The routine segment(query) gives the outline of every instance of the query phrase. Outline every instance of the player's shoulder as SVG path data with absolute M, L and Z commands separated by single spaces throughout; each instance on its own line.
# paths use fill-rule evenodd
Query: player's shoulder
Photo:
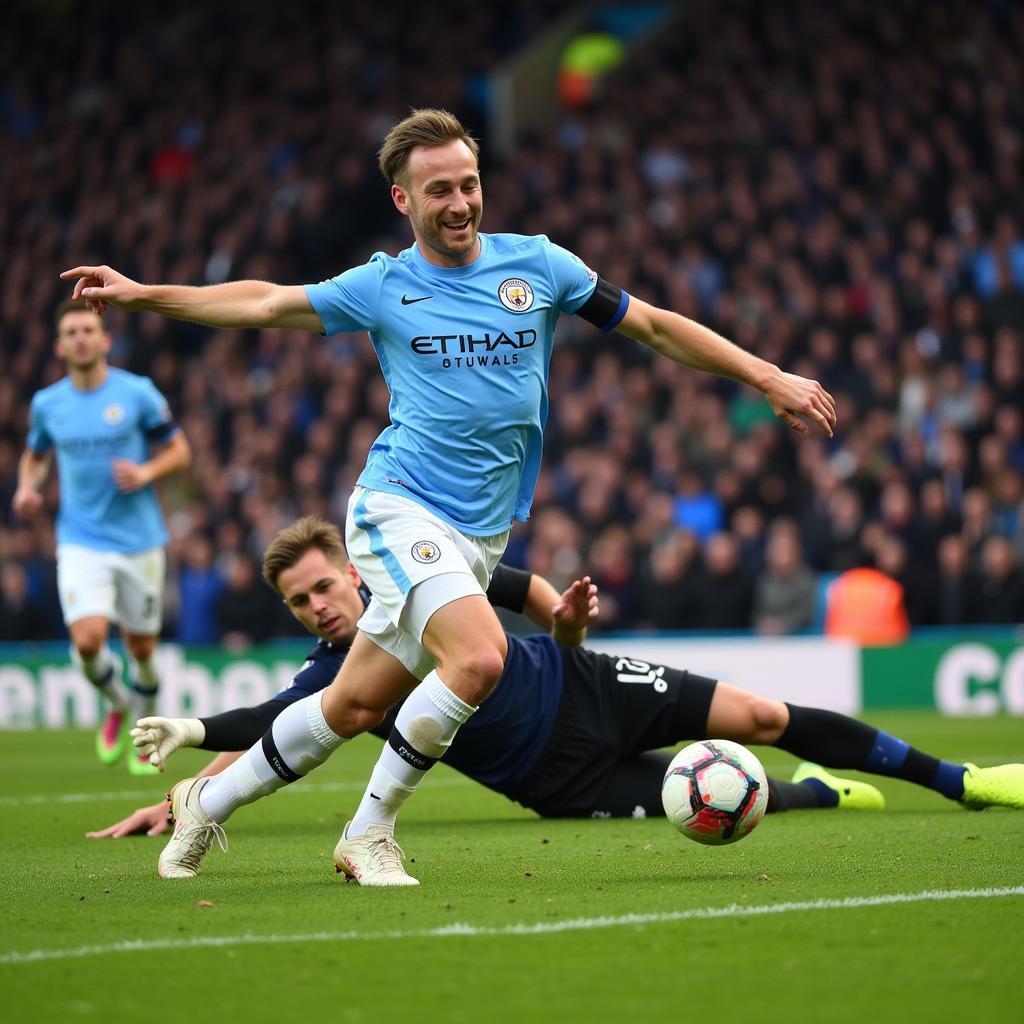
M 527 253 L 538 253 L 550 248 L 553 244 L 545 234 L 527 235 L 512 233 L 500 233 L 485 235 L 492 254 L 497 257 Z
M 63 377 L 53 383 L 35 392 L 32 398 L 33 405 L 38 409 L 45 408 L 61 401 L 73 393 L 73 388 L 69 377 Z
M 147 390 L 155 386 L 150 378 L 118 367 L 108 367 L 108 381 L 116 387 L 128 390 Z
M 348 648 L 344 646 L 334 644 L 321 638 L 307 656 L 307 665 L 311 664 L 337 666 L 345 658 Z

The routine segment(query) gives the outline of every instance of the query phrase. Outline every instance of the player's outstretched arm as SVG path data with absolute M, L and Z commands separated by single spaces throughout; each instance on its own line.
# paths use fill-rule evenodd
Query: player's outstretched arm
M 804 420 L 815 424 L 830 438 L 837 421 L 834 399 L 817 381 L 784 372 L 776 366 L 744 350 L 702 325 L 673 312 L 658 308 L 631 296 L 626 313 L 616 329 L 682 365 L 723 376 L 748 384 L 762 391 L 777 416 L 798 432 L 807 433 L 808 428 Z
M 277 327 L 321 332 L 324 326 L 310 303 L 302 286 L 283 286 L 261 281 L 239 281 L 202 287 L 140 284 L 107 266 L 83 266 L 68 269 L 59 275 L 62 280 L 75 280 L 73 299 L 83 298 L 95 312 L 102 314 L 110 304 L 131 311 L 150 311 L 168 317 L 221 328 Z

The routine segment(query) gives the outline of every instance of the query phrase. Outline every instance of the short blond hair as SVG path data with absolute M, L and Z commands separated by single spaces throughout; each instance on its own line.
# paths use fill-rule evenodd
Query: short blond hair
M 475 160 L 479 161 L 479 144 L 455 116 L 446 110 L 434 108 L 413 109 L 410 115 L 392 127 L 385 138 L 378 155 L 378 166 L 387 183 L 405 185 L 409 155 L 416 146 L 441 146 L 456 140 L 462 140 L 473 154 Z
M 347 553 L 339 530 L 335 525 L 315 515 L 307 515 L 279 532 L 267 548 L 262 562 L 262 574 L 265 581 L 275 590 L 279 590 L 277 583 L 280 573 L 293 566 L 310 550 L 320 550 L 333 563 L 343 570 L 348 564 Z

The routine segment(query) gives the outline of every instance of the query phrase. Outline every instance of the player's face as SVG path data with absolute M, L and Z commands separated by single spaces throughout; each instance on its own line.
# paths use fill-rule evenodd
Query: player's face
M 293 616 L 312 634 L 335 644 L 349 644 L 354 637 L 357 621 L 365 609 L 359 591 L 359 575 L 350 563 L 343 569 L 334 564 L 320 549 L 310 549 L 295 564 L 279 573 L 277 580 L 277 586 Z
M 111 336 L 104 331 L 100 316 L 88 310 L 76 310 L 65 314 L 60 320 L 55 348 L 57 355 L 72 368 L 84 371 L 90 370 L 107 357 L 111 342 Z
M 442 146 L 418 146 L 411 151 L 407 166 L 407 187 L 393 185 L 392 195 L 398 209 L 410 217 L 415 236 L 428 260 L 442 266 L 460 266 L 473 261 L 478 254 L 477 230 L 481 219 L 483 203 L 479 170 L 473 153 L 463 141 L 455 140 Z

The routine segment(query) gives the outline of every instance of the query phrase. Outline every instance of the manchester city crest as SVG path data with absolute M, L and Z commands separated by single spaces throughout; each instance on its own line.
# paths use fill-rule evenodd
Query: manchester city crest
M 438 560 L 440 556 L 440 550 L 434 542 L 424 540 L 414 543 L 411 550 L 412 557 L 418 562 L 427 564 L 432 563 Z
M 530 284 L 523 279 L 511 278 L 502 282 L 498 289 L 498 296 L 503 306 L 510 311 L 520 313 L 529 310 L 534 302 L 534 292 Z

